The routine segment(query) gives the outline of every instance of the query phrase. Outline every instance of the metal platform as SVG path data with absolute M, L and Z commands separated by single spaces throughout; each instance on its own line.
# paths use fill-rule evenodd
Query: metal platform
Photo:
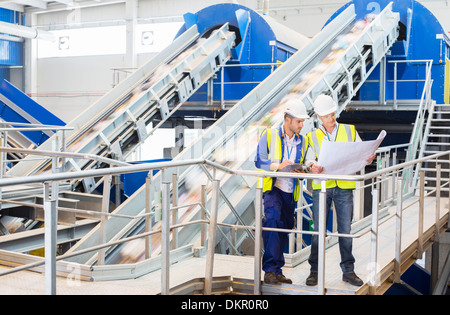
M 135 279 L 99 281 L 88 281 L 89 275 L 93 276 L 95 271 L 86 271 L 87 275 L 77 275 L 77 264 L 65 264 L 66 276 L 57 278 L 57 294 L 74 294 L 91 295 L 100 294 L 120 294 L 147 295 L 160 294 L 161 282 L 161 273 L 160 269 Z M 369 293 L 369 283 L 371 269 L 370 262 L 370 249 L 371 231 L 366 231 L 354 240 L 355 271 L 365 283 L 362 287 L 356 287 L 341 281 L 340 258 L 338 246 L 334 245 L 326 251 L 326 269 L 325 280 L 326 294 L 364 295 Z M 214 260 L 214 285 L 213 294 L 253 294 L 254 257 L 248 256 L 236 256 L 216 254 Z M 172 265 L 170 271 L 170 280 L 171 294 L 203 294 L 206 265 L 206 256 L 196 257 L 190 256 Z M 376 294 L 383 294 L 393 283 L 395 259 L 394 239 L 396 231 L 395 215 L 379 225 L 379 254 Z M 418 232 L 416 223 L 418 218 L 418 202 L 404 211 L 402 229 L 402 245 L 401 272 L 405 271 L 418 258 Z M 38 272 L 25 271 L 1 277 L 0 294 L 44 294 L 45 290 L 44 281 L 44 275 Z M 262 294 L 316 294 L 315 287 L 309 287 L 304 284 L 309 272 L 309 265 L 306 260 L 294 267 L 285 267 L 283 271 L 285 275 L 293 280 L 293 285 L 262 285 Z M 436 204 L 436 199 L 428 196 L 425 200 L 424 225 L 424 251 L 428 248 L 434 240 L 435 224 L 434 219 Z M 442 234 L 449 220 L 448 199 L 441 199 L 441 206 L 439 228 Z M 408 204 L 416 201 L 418 197 L 408 198 Z M 392 214 L 396 211 L 394 206 L 387 211 Z M 2 267 L 0 272 L 6 269 Z

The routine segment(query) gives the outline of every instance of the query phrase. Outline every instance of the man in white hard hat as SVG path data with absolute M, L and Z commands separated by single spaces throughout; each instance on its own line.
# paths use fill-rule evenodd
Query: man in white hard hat
M 336 119 L 337 103 L 329 95 L 319 95 L 314 103 L 314 110 L 320 120 L 320 124 L 319 128 L 307 134 L 310 149 L 308 151 L 307 162 L 313 164 L 311 169 L 313 173 L 321 173 L 324 169 L 315 162 L 318 159 L 323 141 L 344 142 L 357 142 L 361 140 L 354 126 L 337 123 Z M 351 222 L 353 214 L 353 191 L 356 186 L 355 182 L 330 180 L 326 182 L 327 193 L 326 198 L 326 203 L 327 223 L 331 203 L 334 202 L 336 212 L 338 233 L 346 234 L 350 234 Z M 355 259 L 352 253 L 352 239 L 347 237 L 339 237 L 339 246 L 341 257 L 341 262 L 340 264 L 343 275 L 342 280 L 356 286 L 361 286 L 364 282 L 354 273 L 354 267 Z M 309 260 L 311 268 L 310 274 L 306 281 L 307 285 L 312 286 L 317 284 L 318 274 L 318 237 L 313 235 Z M 318 231 L 319 201 L 319 194 L 321 187 L 320 181 L 313 180 L 313 216 L 314 230 Z M 365 161 L 370 164 L 375 157 L 375 153 Z
M 304 162 L 308 145 L 308 139 L 300 134 L 304 121 L 309 118 L 304 103 L 295 95 L 290 95 L 282 100 L 279 106 L 284 106 L 284 124 L 279 127 L 266 129 L 262 134 L 258 144 L 255 160 L 255 165 L 259 170 L 276 172 L 291 164 L 299 164 Z M 294 213 L 299 196 L 301 183 L 298 179 L 286 178 L 266 177 L 263 181 L 264 211 L 263 227 L 292 229 L 294 225 Z M 268 284 L 291 283 L 293 282 L 284 276 L 281 269 L 284 265 L 284 250 L 288 241 L 288 233 L 263 231 L 264 254 L 262 267 L 265 273 L 264 280 Z

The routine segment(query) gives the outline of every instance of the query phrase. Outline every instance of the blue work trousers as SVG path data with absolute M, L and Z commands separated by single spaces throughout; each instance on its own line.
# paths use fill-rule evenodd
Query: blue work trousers
M 274 186 L 272 190 L 264 195 L 264 217 L 262 223 L 263 227 L 279 228 L 286 229 L 292 229 L 294 225 L 294 215 L 296 204 L 293 200 L 293 194 L 284 192 Z M 288 233 L 268 231 L 263 231 L 262 235 L 264 247 L 264 252 L 262 264 L 262 268 L 265 273 L 273 272 L 277 275 L 282 273 L 281 269 L 285 263 L 283 252 L 288 242 Z
M 351 226 L 351 222 L 353 214 L 353 189 L 342 189 L 338 187 L 334 188 L 327 189 L 326 198 L 326 214 L 327 212 L 326 222 L 328 222 L 329 213 L 332 201 L 334 202 L 336 212 L 338 233 L 346 234 L 350 234 Z M 343 273 L 354 272 L 354 267 L 355 259 L 352 253 L 352 238 L 344 237 L 339 237 L 339 247 L 341 258 L 340 266 Z M 318 271 L 318 235 L 313 235 L 312 240 L 310 256 L 308 260 L 311 267 L 311 271 Z M 319 215 L 319 196 L 320 190 L 313 190 L 313 215 L 314 231 L 318 231 Z

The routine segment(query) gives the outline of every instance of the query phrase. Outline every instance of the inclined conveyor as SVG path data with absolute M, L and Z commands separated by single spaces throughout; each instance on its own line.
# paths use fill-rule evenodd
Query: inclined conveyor
M 90 154 L 117 159 L 122 161 L 141 144 L 207 81 L 211 77 L 231 58 L 231 50 L 236 35 L 228 30 L 228 25 L 224 25 L 210 34 L 209 38 L 201 38 L 196 26 L 194 25 L 162 52 L 125 80 L 113 90 L 83 112 L 66 127 L 74 127 L 74 132 L 68 132 L 66 148 L 70 152 L 85 154 Z M 34 161 L 36 157 L 31 155 L 11 169 L 8 175 L 13 176 L 26 176 L 40 174 L 50 169 L 50 160 Z M 80 170 L 102 167 L 95 162 L 88 159 L 81 159 L 71 158 L 60 168 L 65 171 Z M 84 192 L 92 193 L 100 184 L 92 178 L 83 180 Z M 40 146 L 38 150 L 51 150 L 51 139 Z
M 175 157 L 174 161 L 198 158 L 207 159 L 226 164 L 234 169 L 254 169 L 253 158 L 258 135 L 262 128 L 282 123 L 282 114 L 277 106 L 283 97 L 290 93 L 296 93 L 312 110 L 312 102 L 320 93 L 329 93 L 339 101 L 339 111 L 342 111 L 380 61 L 388 52 L 393 43 L 397 40 L 399 15 L 393 12 L 391 3 L 377 16 L 371 15 L 364 21 L 356 21 L 354 7 L 350 6 L 331 22 L 306 45 L 232 108 L 189 147 Z M 233 176 L 224 176 L 221 180 L 221 196 L 225 201 L 220 205 L 219 213 L 227 218 L 224 223 L 240 223 L 246 212 L 253 208 L 255 182 L 249 178 Z M 178 167 L 179 181 L 179 190 L 185 189 L 187 198 L 178 202 L 188 204 L 200 196 L 194 192 L 202 182 L 201 170 L 195 167 Z M 128 235 L 139 233 L 142 228 L 143 219 L 129 220 L 110 218 L 106 227 L 106 241 L 119 239 Z M 144 212 L 144 201 L 145 187 L 142 187 L 114 211 L 114 213 L 134 216 Z M 178 246 L 194 242 L 199 233 L 199 227 L 190 226 L 179 230 Z M 98 226 L 71 248 L 70 252 L 96 245 L 98 241 Z M 155 175 L 150 186 L 156 195 L 160 189 L 161 181 L 170 182 L 172 174 L 167 171 Z M 179 213 L 179 219 L 185 222 L 199 216 L 199 207 L 193 206 Z M 72 261 L 85 264 L 95 264 L 97 254 L 86 254 L 69 259 Z M 228 156 L 229 152 L 220 150 L 234 147 L 247 149 L 238 150 L 240 156 Z M 122 258 L 115 248 L 108 252 L 116 254 L 106 260 L 114 261 Z M 153 244 L 154 250 L 158 252 L 158 245 Z M 304 133 L 313 126 L 304 127 Z M 134 257 L 140 257 L 139 253 L 135 252 Z
M 183 104 L 195 102 L 204 94 L 201 89 L 217 78 L 217 73 L 227 61 L 236 66 L 242 64 L 268 62 L 276 60 L 283 61 L 308 42 L 307 38 L 277 23 L 271 19 L 239 5 L 229 4 L 221 4 L 207 8 L 196 14 L 186 14 L 186 23 L 172 44 L 157 55 L 99 100 L 90 106 L 71 122 L 66 125 L 65 139 L 49 133 L 50 138 L 39 146 L 33 155 L 28 150 L 16 149 L 19 154 L 30 154 L 9 170 L 7 176 L 12 177 L 32 176 L 51 172 L 51 156 L 46 159 L 41 158 L 56 148 L 65 151 L 58 160 L 58 172 L 87 170 L 125 164 L 130 154 L 168 120 L 173 116 L 180 115 L 179 110 L 185 110 Z M 65 198 L 76 207 L 93 207 L 95 211 L 100 207 L 97 191 L 102 189 L 102 178 L 83 178 L 60 186 L 60 197 Z M 241 74 L 241 80 L 246 80 L 250 77 L 262 81 L 275 67 L 266 65 L 261 69 L 245 66 L 222 70 L 222 76 L 228 81 L 231 77 L 236 78 L 237 73 Z M 28 209 L 38 198 L 43 185 L 29 187 L 8 187 L 8 192 L 3 189 L 3 198 L 12 197 L 15 202 L 28 202 Z M 236 94 L 227 92 L 226 98 L 233 100 L 241 97 L 244 90 L 250 90 L 252 85 Z M 3 209 L 18 207 L 13 203 L 3 203 Z M 59 223 L 68 224 L 74 220 L 74 216 L 68 221 L 61 221 L 63 214 L 59 216 Z M 28 117 L 32 114 L 22 108 L 21 113 Z M 257 53 L 249 55 L 248 51 L 256 49 Z M 118 185 L 116 181 L 116 200 L 118 200 Z M 11 110 L 18 108 L 8 103 Z M 15 210 L 9 213 L 13 215 L 20 212 Z M 219 19 L 223 20 L 221 24 L 215 24 Z M 210 14 L 213 9 L 217 14 Z M 32 216 L 28 219 L 38 219 Z

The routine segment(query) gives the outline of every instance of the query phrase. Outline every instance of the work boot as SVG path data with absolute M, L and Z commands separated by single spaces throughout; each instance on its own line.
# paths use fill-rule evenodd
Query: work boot
M 314 271 L 311 271 L 310 274 L 306 280 L 306 285 L 309 286 L 313 286 L 317 285 L 318 279 L 318 272 Z
M 277 280 L 282 283 L 292 284 L 292 280 L 288 278 L 287 278 L 282 274 L 278 274 L 276 277 Z
M 280 282 L 274 272 L 267 272 L 269 273 L 265 273 L 264 278 L 264 282 L 267 284 L 279 284 Z
M 353 272 L 349 272 L 351 273 L 344 273 L 342 279 L 345 282 L 347 282 L 355 286 L 361 286 L 365 283 Z

